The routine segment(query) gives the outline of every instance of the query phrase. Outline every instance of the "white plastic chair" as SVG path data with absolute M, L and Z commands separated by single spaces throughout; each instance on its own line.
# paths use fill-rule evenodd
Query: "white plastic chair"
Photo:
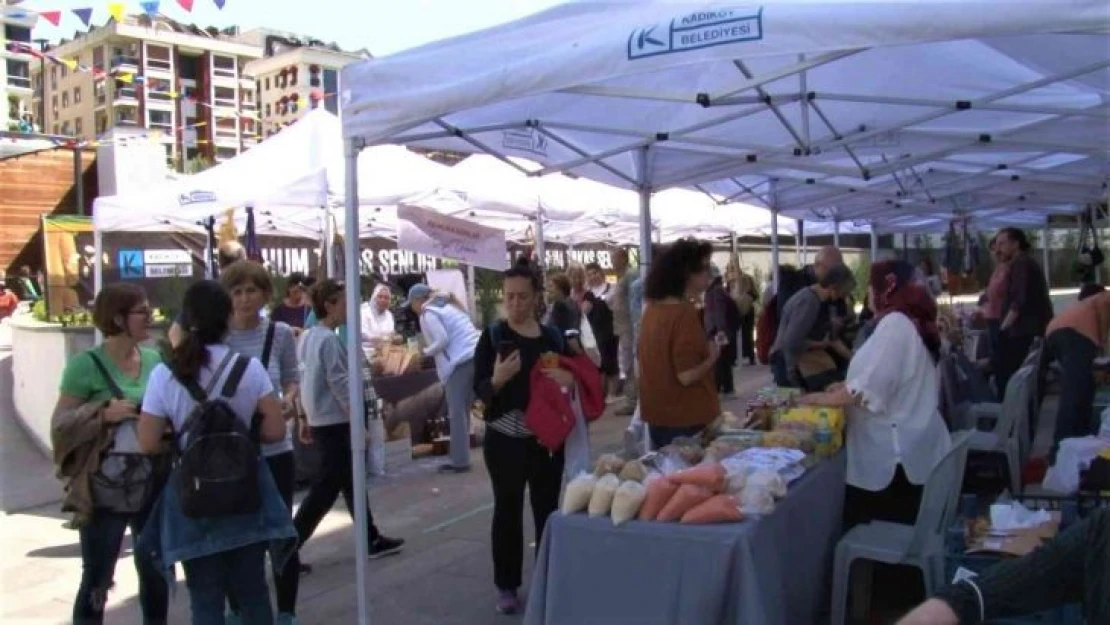
M 995 426 L 989 431 L 974 431 L 969 447 L 971 451 L 1004 454 L 1007 462 L 1011 494 L 1021 493 L 1021 469 L 1024 453 L 1031 447 L 1026 429 L 1033 403 L 1037 373 L 1036 363 L 1021 367 L 1010 380 L 1002 403 L 972 404 L 968 412 L 973 424 L 978 424 L 981 419 L 992 418 Z
M 838 542 L 835 553 L 832 605 L 832 625 L 841 625 L 845 622 L 851 567 L 856 560 L 868 561 L 868 565 L 858 572 L 864 581 L 857 588 L 869 589 L 871 572 L 870 562 L 916 566 L 922 570 L 927 596 L 931 596 L 944 582 L 945 570 L 945 529 L 952 524 L 958 503 L 967 455 L 968 444 L 973 432 L 963 431 L 954 434 L 951 449 L 934 468 L 924 487 L 920 508 L 914 525 L 875 521 L 855 526 Z M 869 590 L 860 599 L 869 603 Z

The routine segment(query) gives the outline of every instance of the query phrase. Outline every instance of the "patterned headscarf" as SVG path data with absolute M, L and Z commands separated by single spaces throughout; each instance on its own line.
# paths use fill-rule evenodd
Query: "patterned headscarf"
M 907 316 L 914 324 L 927 349 L 935 361 L 939 359 L 941 341 L 937 323 L 937 305 L 924 288 L 915 282 L 915 268 L 909 262 L 893 260 L 872 264 L 869 283 L 874 297 L 873 305 L 876 312 L 876 326 L 883 317 L 892 312 L 899 312 Z

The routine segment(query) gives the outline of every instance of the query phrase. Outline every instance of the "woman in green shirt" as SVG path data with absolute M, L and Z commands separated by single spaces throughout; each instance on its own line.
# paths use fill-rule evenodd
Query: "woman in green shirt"
M 94 323 L 104 337 L 103 343 L 72 357 L 63 372 L 55 414 L 76 409 L 91 402 L 107 402 L 99 414 L 102 427 L 113 429 L 112 442 L 101 458 L 100 468 L 93 477 L 93 510 L 88 521 L 79 527 L 83 574 L 73 609 L 73 622 L 85 625 L 101 625 L 107 594 L 112 586 L 115 566 L 125 532 L 129 526 L 134 537 L 141 533 L 151 504 L 157 497 L 160 484 L 149 458 L 144 473 L 128 472 L 143 458 L 125 452 L 139 453 L 134 430 L 150 372 L 162 361 L 158 351 L 139 345 L 149 338 L 151 310 L 144 291 L 135 285 L 123 283 L 105 286 L 96 296 L 93 313 Z M 146 559 L 134 558 L 140 581 L 139 597 L 145 625 L 166 624 L 168 604 L 168 588 L 164 578 Z M 136 489 L 141 493 L 139 499 L 130 498 L 134 475 L 146 475 L 150 485 Z M 129 484 L 125 492 L 113 487 L 122 483 Z M 129 440 L 134 440 L 135 450 L 127 450 Z

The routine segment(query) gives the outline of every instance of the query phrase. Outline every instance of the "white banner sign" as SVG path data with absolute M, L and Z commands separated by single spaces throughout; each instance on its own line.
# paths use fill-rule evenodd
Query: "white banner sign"
M 504 231 L 476 224 L 466 220 L 441 214 L 427 209 L 402 205 L 397 208 L 398 224 L 398 247 L 419 253 L 453 259 L 459 262 L 495 270 L 504 270 L 507 266 L 506 244 Z

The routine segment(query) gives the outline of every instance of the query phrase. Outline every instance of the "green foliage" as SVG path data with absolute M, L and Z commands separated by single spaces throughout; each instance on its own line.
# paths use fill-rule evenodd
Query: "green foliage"
M 851 269 L 856 282 L 856 287 L 853 296 L 856 303 L 862 303 L 868 292 L 868 284 L 870 279 L 871 261 L 869 254 L 860 254 L 857 259 L 856 262 L 852 264 Z
M 497 318 L 499 305 L 502 299 L 502 272 L 481 268 L 475 268 L 475 297 L 477 301 L 477 311 L 483 327 L 491 323 Z
M 173 166 L 175 171 L 187 174 L 197 174 L 216 165 L 215 161 L 203 156 L 197 156 L 186 160 L 182 154 L 178 154 L 174 160 Z

